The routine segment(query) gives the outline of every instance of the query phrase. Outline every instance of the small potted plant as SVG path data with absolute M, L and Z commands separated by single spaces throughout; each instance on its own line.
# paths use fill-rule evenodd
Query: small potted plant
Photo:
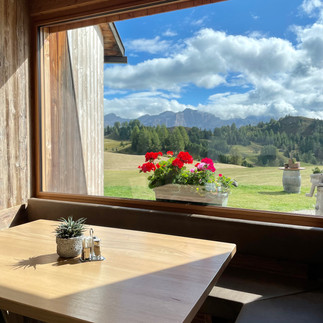
M 56 236 L 57 250 L 57 254 L 61 257 L 66 258 L 70 258 L 75 257 L 81 254 L 82 249 L 82 245 L 83 233 L 86 229 L 84 224 L 86 220 L 85 218 L 81 218 L 77 220 L 73 220 L 72 216 L 67 218 L 69 219 L 61 218 L 59 220 L 61 223 L 57 226 L 55 230 Z
M 297 169 L 300 168 L 300 162 L 297 162 L 294 158 L 290 158 L 288 164 L 289 168 L 293 169 Z

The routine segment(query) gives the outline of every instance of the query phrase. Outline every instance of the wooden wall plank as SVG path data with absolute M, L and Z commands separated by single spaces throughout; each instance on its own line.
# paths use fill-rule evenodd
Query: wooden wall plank
M 1 210 L 0 211 L 0 230 L 6 229 L 9 227 L 27 222 L 27 218 L 28 219 L 25 205 L 19 205 L 7 209 Z
M 42 112 L 44 125 L 43 130 L 43 190 L 50 192 L 102 195 L 104 194 L 103 135 L 104 120 L 103 115 L 103 56 L 104 51 L 102 34 L 98 25 L 84 28 L 52 33 L 48 34 L 48 41 L 44 42 L 42 56 L 43 71 L 42 76 L 43 82 L 42 97 L 43 107 Z M 49 52 L 49 62 L 46 61 L 46 52 Z
M 28 12 L 24 0 L 2 0 L 0 3 L 0 71 L 0 210 L 8 208 L 25 203 L 30 196 L 31 187 L 30 174 L 30 137 L 29 133 L 30 91 L 29 71 L 30 67 L 30 33 Z
M 45 168 L 43 172 L 43 189 L 52 192 L 63 192 L 68 193 L 79 192 L 79 194 L 87 194 L 86 180 L 84 166 L 82 146 L 73 78 L 66 31 L 57 33 L 50 33 L 48 36 L 48 41 L 43 48 L 42 55 L 44 58 L 48 52 L 48 62 L 43 59 L 43 79 L 42 98 L 43 106 L 42 111 L 43 119 L 46 123 L 42 133 L 43 137 L 43 155 L 42 162 Z M 49 82 L 51 86 L 46 86 Z

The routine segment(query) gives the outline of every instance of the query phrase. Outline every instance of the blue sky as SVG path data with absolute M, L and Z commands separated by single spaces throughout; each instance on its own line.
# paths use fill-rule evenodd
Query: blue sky
M 230 0 L 222 2 L 163 14 L 116 22 L 117 29 L 125 46 L 128 65 L 105 65 L 104 79 L 105 89 L 105 114 L 112 112 L 123 118 L 136 118 L 145 114 L 158 114 L 164 111 L 178 112 L 188 108 L 209 112 L 223 119 L 253 116 L 268 116 L 276 118 L 289 114 L 323 119 L 323 2 L 319 0 L 243 0 Z

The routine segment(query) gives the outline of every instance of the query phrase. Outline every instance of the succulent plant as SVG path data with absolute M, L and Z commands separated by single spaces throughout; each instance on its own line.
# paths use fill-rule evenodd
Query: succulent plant
M 73 220 L 72 216 L 67 218 L 69 219 L 61 218 L 59 220 L 61 223 L 57 226 L 55 230 L 56 236 L 57 238 L 61 238 L 65 239 L 82 236 L 83 233 L 86 229 L 84 224 L 86 220 L 85 218 L 81 218 L 77 220 Z

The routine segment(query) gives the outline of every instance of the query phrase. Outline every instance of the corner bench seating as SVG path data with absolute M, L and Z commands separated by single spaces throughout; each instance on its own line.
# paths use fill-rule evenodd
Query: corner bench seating
M 86 217 L 89 224 L 116 227 L 137 230 L 179 235 L 235 243 L 237 247 L 237 254 L 223 274 L 202 307 L 200 311 L 212 315 L 213 322 L 262 323 L 289 323 L 306 322 L 310 323 L 323 322 L 323 289 L 321 283 L 323 271 L 323 229 L 298 226 L 229 219 L 192 214 L 186 214 L 120 207 L 56 201 L 32 198 L 28 201 L 26 221 L 31 221 L 39 219 L 49 219 L 54 220 L 63 216 Z
M 202 312 L 209 313 L 214 317 L 221 319 L 220 322 L 253 323 L 284 323 L 323 322 L 323 289 L 320 281 L 297 277 L 289 277 L 282 274 L 265 272 L 252 269 L 235 268 L 230 265 L 223 274 L 209 295 L 201 310 Z M 297 301 L 297 309 L 293 308 Z M 295 316 L 296 309 L 299 314 Z

